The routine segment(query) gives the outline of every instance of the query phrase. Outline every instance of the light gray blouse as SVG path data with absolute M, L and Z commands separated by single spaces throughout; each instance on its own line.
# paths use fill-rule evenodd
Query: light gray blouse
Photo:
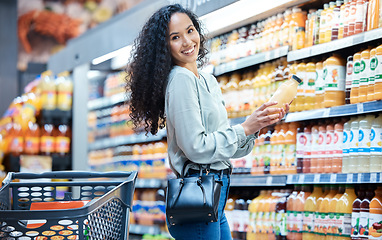
M 214 76 L 199 71 L 200 79 L 195 76 L 190 70 L 179 66 L 175 66 L 170 73 L 165 94 L 165 107 L 168 151 L 170 167 L 176 175 L 179 175 L 186 160 L 190 160 L 198 164 L 211 164 L 211 169 L 218 170 L 225 169 L 232 166 L 229 158 L 237 158 L 242 157 L 250 153 L 254 145 L 254 140 L 257 136 L 257 134 L 246 136 L 243 127 L 239 124 L 231 127 L 229 124 L 225 107 L 220 88 Z M 198 169 L 198 166 L 191 166 L 191 168 Z

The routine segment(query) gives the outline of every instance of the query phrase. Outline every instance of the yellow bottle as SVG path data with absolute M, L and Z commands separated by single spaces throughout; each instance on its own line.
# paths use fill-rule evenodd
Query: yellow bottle
M 281 108 L 285 108 L 285 104 L 288 103 L 288 104 L 292 102 L 297 93 L 299 84 L 302 82 L 300 78 L 295 75 L 293 75 L 291 79 L 283 83 L 277 90 L 273 95 L 269 101 L 272 102 L 276 101 L 279 103 L 276 105 L 271 107 Z
M 337 232 L 337 235 L 336 240 L 350 240 L 351 228 L 351 223 L 352 205 L 355 199 L 357 198 L 354 189 L 354 187 L 350 185 L 346 185 L 346 189 L 345 192 L 338 201 L 337 205 L 336 206 L 336 214 L 337 212 L 336 219 L 340 218 L 338 230 L 342 229 L 342 232 Z
M 306 80 L 306 65 L 305 63 L 301 63 L 297 65 L 297 74 L 296 74 L 302 81 L 299 85 L 297 90 L 296 103 L 296 111 L 303 111 L 304 109 L 305 100 L 304 89 L 304 83 Z
M 372 48 L 370 52 L 370 60 L 369 71 L 368 82 L 367 97 L 366 101 L 373 101 L 374 99 L 374 93 L 375 79 L 375 75 L 376 69 L 378 64 L 376 56 L 376 48 Z
M 315 223 L 315 229 L 317 226 L 317 232 L 320 236 L 320 237 L 316 239 L 325 239 L 328 231 L 327 225 L 328 227 L 329 223 L 328 225 L 329 215 L 329 205 L 331 200 L 338 192 L 337 188 L 335 185 L 331 185 L 329 193 L 325 196 L 319 206 L 318 212 L 316 216 Z
M 54 110 L 56 107 L 56 87 L 55 83 L 53 79 L 52 72 L 48 70 L 48 71 L 43 72 L 41 75 L 41 81 L 40 86 L 42 93 L 41 97 L 42 99 L 42 108 L 46 110 Z
M 345 104 L 345 86 L 346 66 L 345 60 L 336 55 L 331 56 L 333 57 L 328 58 L 325 62 L 324 72 L 325 86 L 324 103 L 324 107 L 330 107 L 337 106 Z
M 316 71 L 316 67 L 315 63 L 311 62 L 310 62 L 306 64 L 306 80 L 304 83 L 305 101 L 304 106 L 304 110 L 311 110 L 315 108 L 315 101 L 316 103 L 315 96 L 315 89 Z
M 336 220 L 336 216 L 337 214 L 336 210 L 337 204 L 339 200 L 343 195 L 345 191 L 345 187 L 344 185 L 340 185 L 339 188 L 339 190 L 335 196 L 331 199 L 330 198 L 329 207 L 329 211 L 327 223 L 328 223 L 327 231 L 326 240 L 335 240 L 337 235 L 339 231 Z
M 382 45 L 381 45 L 376 48 L 377 66 L 375 72 L 375 77 L 374 94 L 374 100 L 381 100 L 382 98 L 382 58 Z
M 71 110 L 72 106 L 73 84 L 72 81 L 69 77 L 69 72 L 65 71 L 66 72 L 61 73 L 58 75 L 57 84 L 57 108 L 64 111 L 67 111 Z
M 305 240 L 313 240 L 315 239 L 314 228 L 314 218 L 317 206 L 317 199 L 323 194 L 321 185 L 315 185 L 312 193 L 306 200 L 304 206 L 303 226 L 303 230 L 302 239 Z
M 334 13 L 333 11 L 336 4 L 335 2 L 330 2 L 329 4 L 329 8 L 327 10 L 326 15 L 326 19 L 325 36 L 325 43 L 331 41 L 332 32 L 332 28 L 334 19 Z
M 297 71 L 297 63 L 295 62 L 290 66 L 289 70 L 290 68 L 289 76 L 289 78 L 290 80 L 293 74 L 296 75 Z M 290 106 L 290 112 L 295 112 L 296 110 L 296 101 L 293 101 L 291 105 Z
M 370 62 L 370 51 L 367 49 L 361 52 L 360 71 L 359 75 L 360 77 L 359 92 L 358 97 L 358 101 L 361 102 L 366 102 L 367 98 L 368 86 L 368 78 L 370 71 L 369 72 Z
M 329 7 L 329 4 L 324 4 L 324 9 L 321 13 L 320 21 L 319 34 L 319 44 L 324 43 L 325 43 L 326 27 L 327 23 L 326 19 L 326 15 Z
M 255 240 L 258 229 L 256 227 L 257 214 L 259 210 L 259 203 L 260 199 L 264 198 L 266 192 L 265 190 L 261 190 L 260 193 L 260 195 L 253 199 L 251 203 L 250 203 L 248 207 L 249 213 L 249 223 L 247 235 L 247 240 Z
M 324 198 L 328 195 L 330 191 L 330 187 L 329 185 L 325 185 L 324 188 L 324 192 L 317 198 L 314 216 L 314 227 L 313 231 L 315 239 L 318 239 L 316 238 L 322 236 L 317 234 L 319 234 L 320 225 L 321 226 L 322 226 L 321 215 L 319 211 L 321 204 Z M 321 239 L 320 237 L 319 239 Z
M 321 61 L 316 63 L 316 77 L 315 87 L 316 85 L 315 92 L 315 108 L 320 109 L 320 108 L 324 108 L 324 100 L 325 84 L 323 76 L 323 61 L 322 63 Z
M 361 53 L 357 52 L 359 53 L 354 54 L 353 59 L 353 70 L 352 83 L 350 95 L 350 103 L 352 104 L 359 103 L 359 92 L 360 74 L 360 68 L 361 62 L 360 64 L 361 57 Z

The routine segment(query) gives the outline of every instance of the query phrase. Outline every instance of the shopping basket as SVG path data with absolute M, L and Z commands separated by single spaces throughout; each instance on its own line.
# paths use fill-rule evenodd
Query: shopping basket
M 129 214 L 131 210 L 137 172 L 108 172 L 102 173 L 94 172 L 58 171 L 38 174 L 30 173 L 8 173 L 0 190 L 0 239 L 36 240 L 91 239 L 97 239 L 124 240 L 129 238 Z M 64 199 L 57 198 L 57 191 L 63 187 L 67 189 Z M 68 181 L 41 181 L 44 179 L 68 179 Z M 38 204 L 37 210 L 29 210 L 34 206 Z M 62 209 L 68 206 L 75 206 L 75 208 Z M 52 204 L 57 206 L 54 208 L 48 208 Z M 41 210 L 41 206 L 49 206 Z M 19 180 L 18 183 L 11 180 Z

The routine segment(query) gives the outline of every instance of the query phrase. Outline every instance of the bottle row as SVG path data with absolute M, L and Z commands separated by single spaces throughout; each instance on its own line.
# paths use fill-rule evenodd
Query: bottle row
M 256 239 L 286 239 L 290 240 L 337 239 L 381 239 L 382 235 L 380 222 L 382 217 L 382 187 L 372 185 L 366 186 L 360 185 L 356 187 L 349 185 L 314 185 L 313 192 L 310 185 L 295 185 L 294 190 L 289 189 L 275 190 L 261 190 L 259 195 L 252 199 L 245 200 L 242 194 L 232 196 L 228 199 L 225 213 L 234 238 L 251 240 Z
M 336 40 L 381 27 L 382 25 L 382 18 L 380 17 L 381 7 L 378 0 L 338 0 L 323 4 L 323 9 L 309 9 L 308 13 L 297 7 L 287 10 L 282 14 L 280 13 L 265 20 L 256 23 L 246 27 L 242 27 L 234 30 L 230 33 L 215 37 L 211 41 L 211 62 L 214 66 L 224 63 L 261 52 L 268 51 L 283 46 L 291 46 L 292 50 L 296 50 L 311 46 Z
M 104 78 L 106 77 L 99 77 L 91 78 L 89 82 L 89 100 L 92 100 L 104 97 L 110 97 L 117 94 L 126 92 L 126 87 L 127 73 L 124 71 L 119 71 L 121 72 L 107 74 L 106 79 Z

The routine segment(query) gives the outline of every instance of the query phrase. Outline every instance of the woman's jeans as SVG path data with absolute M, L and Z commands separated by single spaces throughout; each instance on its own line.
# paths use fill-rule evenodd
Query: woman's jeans
M 168 228 L 171 236 L 177 240 L 232 240 L 231 234 L 227 220 L 224 213 L 224 209 L 227 199 L 229 190 L 230 180 L 230 175 L 223 174 L 222 178 L 223 186 L 222 185 L 218 211 L 218 221 L 211 223 L 197 223 L 183 224 L 171 226 L 167 223 Z M 214 174 L 216 179 L 220 179 L 220 174 L 214 173 L 208 173 L 210 174 Z M 195 174 L 195 176 L 199 176 L 199 174 Z

